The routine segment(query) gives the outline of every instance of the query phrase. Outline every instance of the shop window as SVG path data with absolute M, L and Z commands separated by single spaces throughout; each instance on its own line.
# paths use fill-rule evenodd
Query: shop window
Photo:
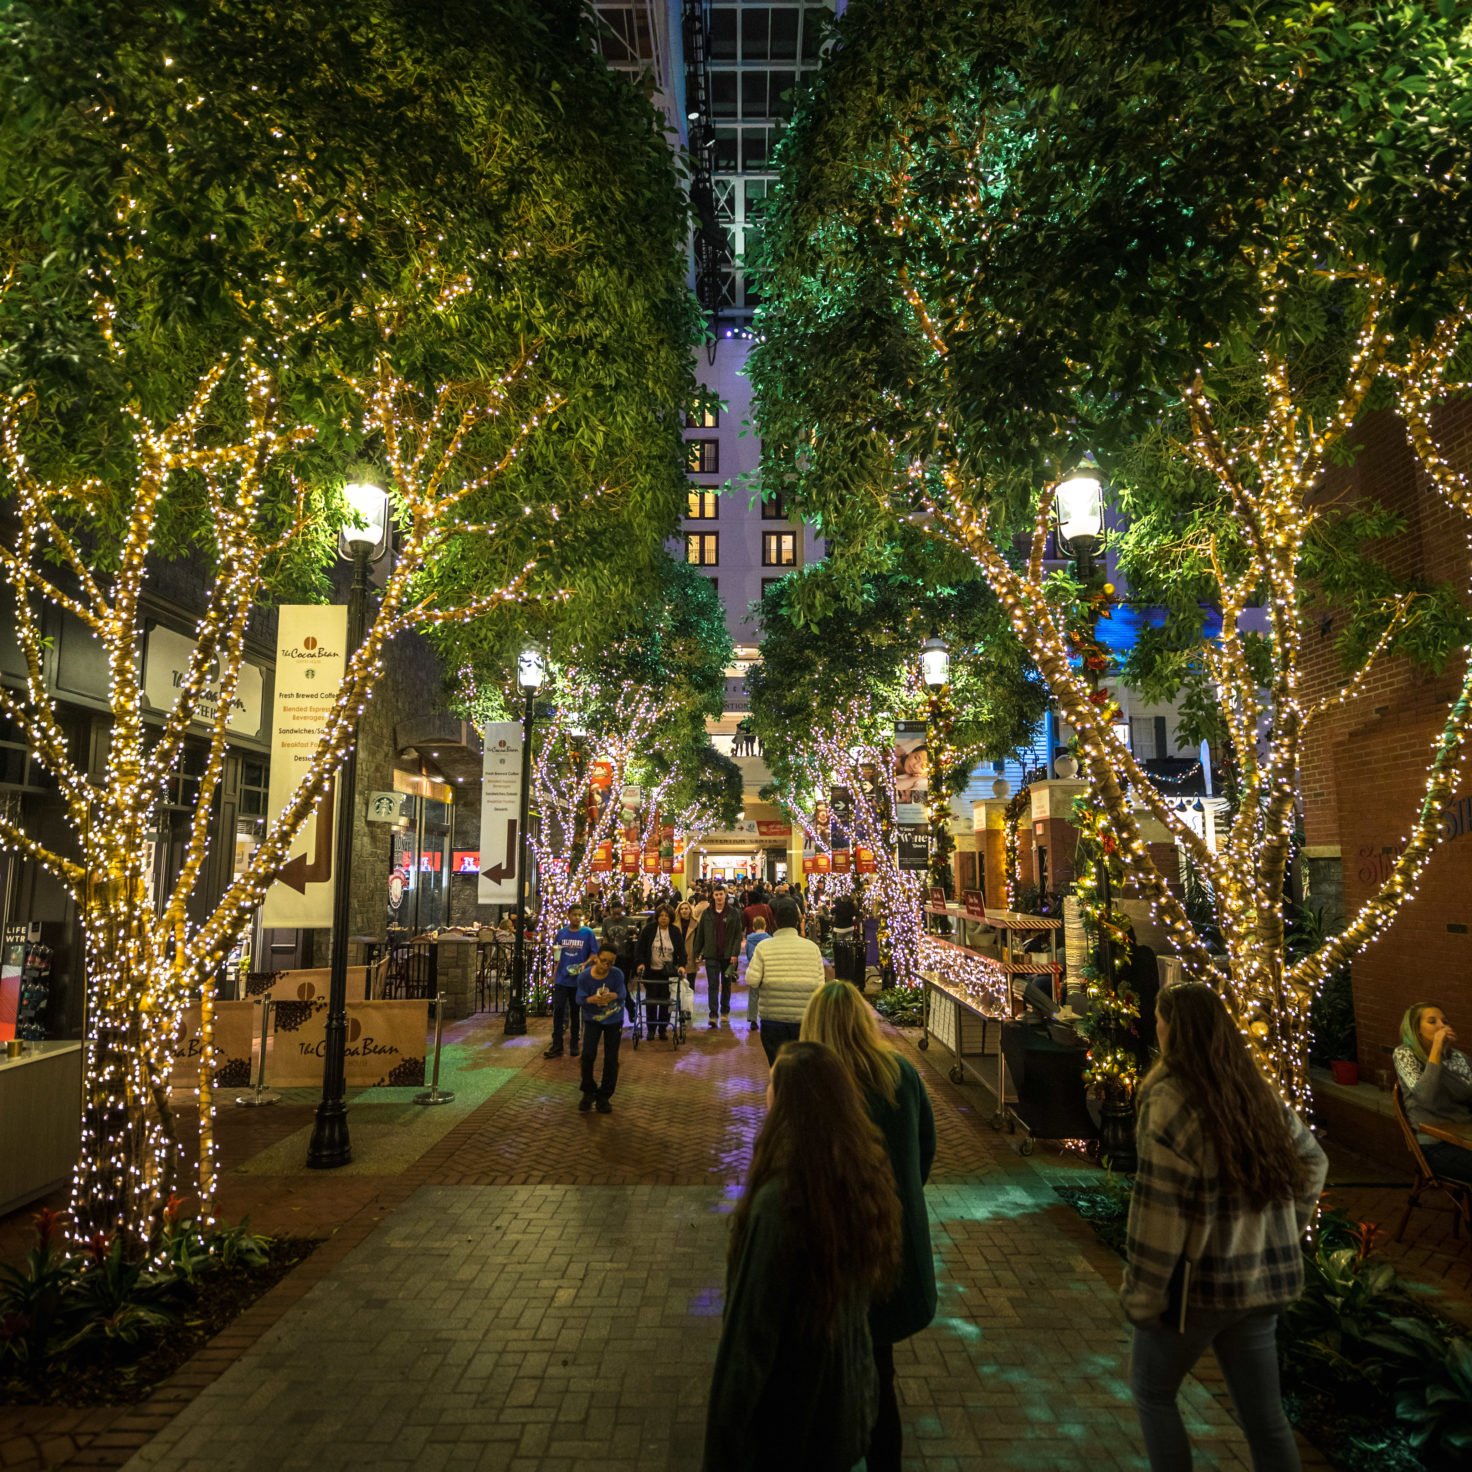
M 686 533 L 686 559 L 688 564 L 696 566 L 717 566 L 719 561 L 718 544 L 718 533 Z
M 258 817 L 266 815 L 269 774 L 265 760 L 247 758 L 242 762 L 240 800 L 240 812 L 242 816 Z
M 796 565 L 796 534 L 792 532 L 768 532 L 762 534 L 762 561 L 764 566 L 783 566 L 790 567 Z

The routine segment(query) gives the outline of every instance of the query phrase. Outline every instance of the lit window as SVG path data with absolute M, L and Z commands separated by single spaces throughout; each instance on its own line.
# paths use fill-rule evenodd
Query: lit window
M 711 439 L 694 439 L 687 442 L 687 467 L 690 473 L 704 475 L 719 474 L 719 441 Z
M 687 518 L 705 520 L 718 519 L 718 500 L 716 491 L 711 490 L 690 489 L 687 496 Z
M 686 559 L 688 564 L 698 566 L 716 566 L 719 560 L 718 553 L 718 533 L 686 533 Z
M 714 406 L 701 409 L 691 413 L 686 418 L 686 427 L 692 429 L 715 429 L 719 427 L 719 408 Z
M 762 561 L 764 566 L 779 566 L 790 567 L 796 565 L 796 534 L 792 532 L 768 532 L 762 534 Z

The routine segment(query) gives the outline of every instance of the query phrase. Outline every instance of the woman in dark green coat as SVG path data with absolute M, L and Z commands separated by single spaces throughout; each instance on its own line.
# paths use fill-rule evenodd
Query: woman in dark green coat
M 709 1472 L 849 1472 L 864 1455 L 876 1412 L 876 1384 L 868 1318 L 871 1305 L 890 1290 L 898 1269 L 902 1236 L 900 1208 L 883 1140 L 870 1119 L 850 1073 L 831 1051 L 816 1043 L 787 1043 L 778 1054 L 768 1084 L 768 1115 L 755 1146 L 748 1185 L 732 1221 L 725 1314 L 710 1393 L 703 1466 Z
M 854 1076 L 871 1118 L 883 1134 L 900 1198 L 903 1224 L 902 1268 L 893 1293 L 872 1307 L 870 1322 L 879 1386 L 879 1409 L 867 1455 L 867 1472 L 899 1472 L 902 1453 L 902 1428 L 895 1385 L 893 1345 L 926 1327 L 936 1317 L 937 1293 L 927 1210 L 922 1191 L 935 1156 L 936 1138 L 933 1111 L 918 1072 L 881 1039 L 871 1008 L 851 985 L 835 981 L 815 993 L 807 1006 L 800 1034 L 802 1040 L 822 1043 L 837 1053 Z

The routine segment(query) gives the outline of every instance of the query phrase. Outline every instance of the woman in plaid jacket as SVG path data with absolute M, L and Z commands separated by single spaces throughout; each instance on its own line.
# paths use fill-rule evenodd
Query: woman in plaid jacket
M 1176 1402 L 1180 1385 L 1208 1345 L 1215 1352 L 1258 1472 L 1298 1472 L 1301 1462 L 1281 1403 L 1275 1337 L 1278 1310 L 1303 1290 L 1302 1241 L 1327 1174 L 1327 1159 L 1309 1131 L 1256 1068 L 1224 1003 L 1207 986 L 1193 983 L 1164 989 L 1157 1000 L 1157 1021 L 1161 1058 L 1140 1089 L 1137 1130 L 1139 1167 L 1131 1202 L 1122 1303 L 1134 1328 L 1131 1383 L 1152 1472 L 1190 1472 L 1191 1450 Z

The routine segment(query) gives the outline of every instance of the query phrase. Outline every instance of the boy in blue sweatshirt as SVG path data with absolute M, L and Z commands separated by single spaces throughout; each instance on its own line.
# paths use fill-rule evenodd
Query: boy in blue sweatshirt
M 567 909 L 568 923 L 555 934 L 554 947 L 557 959 L 552 988 L 553 1016 L 553 1037 L 544 1057 L 555 1058 L 563 1055 L 564 1027 L 570 1027 L 571 1053 L 578 1055 L 580 1029 L 577 990 L 580 979 L 597 953 L 598 941 L 594 931 L 583 924 L 583 911 L 581 905 L 573 904 Z
M 586 1113 L 595 1105 L 600 1114 L 612 1113 L 611 1100 L 618 1078 L 618 1058 L 627 993 L 625 978 L 615 965 L 616 951 L 612 943 L 604 940 L 591 964 L 578 979 L 577 994 L 584 1025 L 581 1059 L 581 1095 L 578 1108 Z M 594 1088 L 594 1064 L 600 1039 L 604 1054 L 601 1082 Z

